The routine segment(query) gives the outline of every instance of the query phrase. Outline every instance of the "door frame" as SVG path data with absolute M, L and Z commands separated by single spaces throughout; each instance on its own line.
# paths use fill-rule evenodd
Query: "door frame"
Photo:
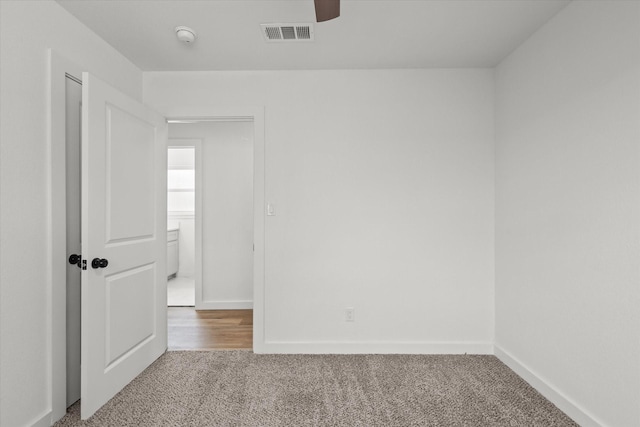
M 51 425 L 66 414 L 66 225 L 66 206 L 60 200 L 66 200 L 66 162 L 65 155 L 66 133 L 65 92 L 66 74 L 81 80 L 84 69 L 49 48 L 48 52 L 47 125 L 47 153 L 46 164 L 48 168 L 47 209 L 46 214 L 47 230 L 46 241 L 48 252 L 45 266 L 47 282 L 46 318 L 51 320 L 44 349 L 47 359 L 50 391 L 49 406 L 51 413 Z M 253 309 L 254 324 L 253 333 L 253 352 L 258 353 L 266 352 L 264 328 L 265 260 L 265 142 L 264 107 L 242 107 L 188 108 L 177 106 L 168 111 L 158 111 L 170 120 L 228 121 L 251 118 L 254 124 L 254 214 Z
M 217 122 L 244 121 L 251 120 L 253 124 L 253 234 L 254 238 L 253 269 L 253 353 L 266 353 L 265 336 L 265 219 L 266 214 L 265 191 L 265 112 L 263 106 L 229 107 L 187 107 L 178 105 L 169 107 L 169 111 L 159 109 L 160 113 L 165 115 L 169 124 L 177 122 Z
M 47 164 L 49 168 L 49 184 L 47 198 L 47 239 L 49 255 L 46 260 L 47 276 L 51 282 L 46 284 L 50 290 L 47 294 L 47 318 L 51 319 L 50 325 L 51 329 L 47 335 L 46 349 L 51 390 L 50 403 L 52 424 L 66 414 L 66 251 L 66 203 L 62 202 L 66 200 L 66 160 L 65 156 L 66 144 L 66 92 L 66 82 L 67 74 L 78 80 L 82 79 L 82 68 L 49 49 L 48 54 L 49 65 L 48 98 L 48 137 Z

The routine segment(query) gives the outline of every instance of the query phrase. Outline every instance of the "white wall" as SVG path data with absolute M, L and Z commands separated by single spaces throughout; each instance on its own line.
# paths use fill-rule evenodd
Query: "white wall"
M 375 71 L 169 72 L 144 73 L 144 101 L 167 116 L 178 116 L 187 109 L 265 106 L 266 199 L 276 204 L 276 216 L 266 218 L 265 335 L 269 351 L 380 351 L 403 352 L 492 351 L 494 283 L 493 70 L 381 70 Z M 344 308 L 354 306 L 357 320 L 353 323 L 344 322 Z
M 497 67 L 496 248 L 496 341 L 498 353 L 521 373 L 531 373 L 560 403 L 567 398 L 563 408 L 584 425 L 595 423 L 613 426 L 640 425 L 640 245 L 640 167 L 639 160 L 640 122 L 640 2 L 573 2 Z
M 169 127 L 170 139 L 201 139 L 202 186 L 202 302 L 196 301 L 196 309 L 231 308 L 251 308 L 253 295 L 253 122 L 206 122 L 205 123 L 173 124 Z
M 45 267 L 49 258 L 46 223 L 48 188 L 47 144 L 47 48 L 51 48 L 135 98 L 141 98 L 141 73 L 137 68 L 53 1 L 1 1 L 0 6 L 0 118 L 1 122 L 0 171 L 0 376 L 0 426 L 19 426 L 37 423 L 48 426 L 48 414 L 51 410 L 51 283 Z
M 345 350 L 427 351 L 488 350 L 493 339 L 494 288 L 493 87 L 491 70 L 348 71 L 144 73 L 144 99 L 168 116 L 189 107 L 266 106 L 266 198 L 277 205 L 277 216 L 268 218 L 266 234 L 266 340 L 284 351 Z M 497 350 L 514 368 L 532 374 L 579 412 L 569 414 L 608 425 L 639 425 L 640 357 L 639 221 L 640 13 L 638 2 L 573 2 L 498 67 L 496 74 L 496 325 Z M 0 139 L 0 378 L 0 425 L 46 424 L 51 406 L 50 284 L 45 269 L 24 267 L 28 261 L 48 259 L 46 236 L 47 187 L 46 49 L 50 47 L 133 97 L 141 98 L 141 71 L 52 1 L 1 1 L 0 6 Z M 356 308 L 356 323 L 343 322 L 345 306 Z

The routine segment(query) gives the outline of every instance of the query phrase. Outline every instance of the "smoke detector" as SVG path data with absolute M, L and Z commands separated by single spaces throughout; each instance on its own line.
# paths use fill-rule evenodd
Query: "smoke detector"
M 291 23 L 287 24 L 277 23 L 272 24 L 260 24 L 264 39 L 268 42 L 308 41 L 314 41 L 314 31 L 313 24 L 307 23 Z
M 190 44 L 194 42 L 196 37 L 196 34 L 194 30 L 188 27 L 184 26 L 179 26 L 175 28 L 176 36 L 178 40 L 186 44 Z

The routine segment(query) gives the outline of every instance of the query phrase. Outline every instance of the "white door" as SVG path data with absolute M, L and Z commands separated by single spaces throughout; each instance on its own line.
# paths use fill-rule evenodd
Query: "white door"
M 81 395 L 81 415 L 84 420 L 90 416 L 163 353 L 167 346 L 166 289 L 166 165 L 167 127 L 165 119 L 145 106 L 127 97 L 88 73 L 83 73 L 82 142 L 82 256 L 87 265 L 82 272 Z

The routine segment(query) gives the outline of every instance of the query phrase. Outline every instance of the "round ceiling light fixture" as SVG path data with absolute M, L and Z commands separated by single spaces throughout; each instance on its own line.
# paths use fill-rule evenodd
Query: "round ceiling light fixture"
M 186 44 L 190 44 L 194 42 L 196 38 L 196 34 L 194 30 L 188 27 L 184 26 L 179 26 L 175 28 L 175 30 L 178 40 Z

